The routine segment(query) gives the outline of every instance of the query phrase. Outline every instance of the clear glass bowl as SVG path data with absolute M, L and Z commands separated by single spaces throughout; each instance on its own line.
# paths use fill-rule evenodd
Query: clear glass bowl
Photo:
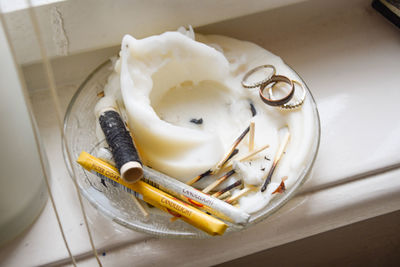
M 195 238 L 203 238 L 209 236 L 205 233 L 180 220 L 171 223 L 171 215 L 155 208 L 147 209 L 150 214 L 146 219 L 132 200 L 131 196 L 124 191 L 114 187 L 110 184 L 103 185 L 99 177 L 86 171 L 75 162 L 82 150 L 86 151 L 96 156 L 99 148 L 105 146 L 105 141 L 99 143 L 95 133 L 96 124 L 94 113 L 94 107 L 99 98 L 97 94 L 103 90 L 109 76 L 113 71 L 111 59 L 97 67 L 83 82 L 71 100 L 66 113 L 64 124 L 64 134 L 67 138 L 63 144 L 68 146 L 73 162 L 69 162 L 64 146 L 64 159 L 71 175 L 74 168 L 78 185 L 82 194 L 94 207 L 117 223 L 134 230 L 164 237 Z M 303 184 L 309 175 L 317 154 L 320 140 L 320 124 L 318 112 L 315 102 L 308 88 L 305 88 L 312 103 L 315 117 L 315 140 L 312 145 L 310 156 L 305 167 L 299 174 L 297 181 L 284 193 L 276 197 L 262 210 L 252 215 L 246 228 L 255 224 L 266 218 L 277 210 L 294 196 L 299 187 Z M 225 234 L 245 229 L 245 228 L 230 224 Z

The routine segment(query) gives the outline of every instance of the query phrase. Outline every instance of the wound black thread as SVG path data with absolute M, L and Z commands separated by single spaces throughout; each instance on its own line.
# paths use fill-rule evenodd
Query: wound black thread
M 137 162 L 142 166 L 140 159 L 129 132 L 126 128 L 125 125 L 120 116 L 119 113 L 113 110 L 107 110 L 100 115 L 99 120 L 100 125 L 103 131 L 114 158 L 116 165 L 117 169 L 121 172 L 121 167 L 125 164 L 129 162 Z

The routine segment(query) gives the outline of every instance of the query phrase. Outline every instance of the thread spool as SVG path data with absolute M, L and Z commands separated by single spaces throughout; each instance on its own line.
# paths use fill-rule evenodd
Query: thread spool
M 124 123 L 119 113 L 113 107 L 103 108 L 100 112 L 99 122 L 112 153 L 117 167 L 121 176 L 126 182 L 131 183 L 135 182 L 143 177 L 143 173 L 142 164 L 129 132 L 126 128 Z

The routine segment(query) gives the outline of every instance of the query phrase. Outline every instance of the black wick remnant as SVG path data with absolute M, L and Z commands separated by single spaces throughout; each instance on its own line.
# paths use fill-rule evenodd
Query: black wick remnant
M 194 118 L 190 120 L 190 122 L 195 124 L 200 125 L 203 123 L 203 119 L 202 118 L 198 119 Z
M 253 103 L 251 101 L 250 103 L 250 108 L 252 116 L 253 117 L 257 115 L 257 111 Z

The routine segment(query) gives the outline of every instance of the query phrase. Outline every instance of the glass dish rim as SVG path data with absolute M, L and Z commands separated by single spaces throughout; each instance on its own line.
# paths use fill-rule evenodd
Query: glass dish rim
M 298 177 L 296 181 L 277 202 L 271 202 L 264 208 L 262 213 L 259 213 L 252 221 L 250 217 L 249 223 L 242 227 L 234 227 L 236 230 L 229 231 L 230 226 L 224 235 L 225 236 L 228 234 L 246 229 L 266 219 L 277 211 L 291 199 L 295 196 L 298 190 L 308 179 L 311 174 L 314 164 L 318 154 L 320 144 L 321 132 L 320 118 L 318 108 L 314 96 L 301 76 L 289 65 L 283 61 L 283 62 L 290 70 L 294 72 L 304 85 L 307 92 L 311 99 L 312 108 L 316 119 L 314 123 L 316 141 L 313 142 L 312 152 L 312 157 Z M 191 233 L 187 235 L 166 232 L 143 227 L 127 222 L 122 218 L 120 218 L 104 207 L 97 201 L 78 183 L 79 189 L 82 195 L 88 200 L 91 205 L 101 213 L 115 222 L 129 229 L 161 237 L 176 238 L 205 238 L 210 237 L 207 235 L 198 235 Z M 92 71 L 90 73 L 79 86 L 69 103 L 64 117 L 62 137 L 62 152 L 67 169 L 71 179 L 76 179 L 73 175 L 72 168 L 72 164 L 69 160 L 66 147 L 68 145 L 65 137 L 69 119 L 75 103 L 81 93 L 85 87 L 97 73 L 109 64 L 114 63 L 111 57 L 98 66 Z

